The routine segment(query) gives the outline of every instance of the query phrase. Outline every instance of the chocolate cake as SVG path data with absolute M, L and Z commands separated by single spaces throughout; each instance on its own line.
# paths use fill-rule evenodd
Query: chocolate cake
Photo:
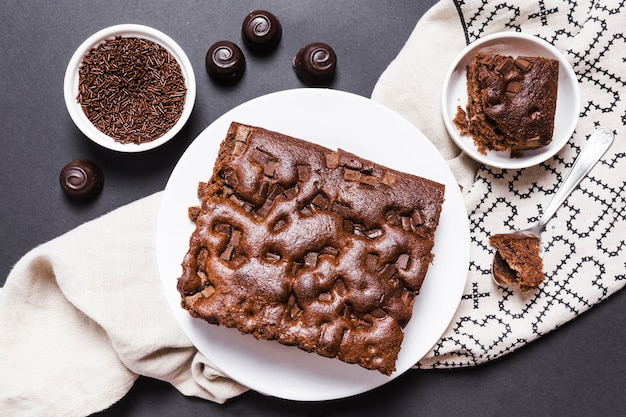
M 232 123 L 220 147 L 212 178 L 198 187 L 201 206 L 189 208 L 189 215 L 195 226 L 177 286 L 182 298 L 182 306 L 193 316 L 214 324 L 227 326 L 261 339 L 273 340 L 330 358 L 335 358 L 389 375 L 393 372 L 404 334 L 403 329 L 411 319 L 413 305 L 434 255 L 432 249 L 444 198 L 444 184 L 390 169 L 341 150 L 334 150 L 258 127 Z
M 459 129 L 461 135 L 471 135 L 480 153 L 486 154 L 486 150 L 503 151 L 511 151 L 511 156 L 515 156 L 521 151 L 539 148 L 547 145 L 552 141 L 558 89 L 559 64 L 557 60 L 541 57 L 519 56 L 515 57 L 477 52 L 473 63 L 467 66 L 467 84 L 468 100 L 465 111 L 459 105 L 456 117 L 453 121 Z
M 489 239 L 490 244 L 497 250 L 494 260 L 493 271 L 494 277 L 500 282 L 518 286 L 524 291 L 537 287 L 544 279 L 542 259 L 540 253 L 540 238 L 532 234 L 512 233 L 514 234 L 498 234 L 492 235 Z

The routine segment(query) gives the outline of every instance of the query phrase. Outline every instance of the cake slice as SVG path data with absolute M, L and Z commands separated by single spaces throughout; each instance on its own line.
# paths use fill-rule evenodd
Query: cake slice
M 489 239 L 490 244 L 497 250 L 494 260 L 493 269 L 493 273 L 497 280 L 512 285 L 518 286 L 524 291 L 535 288 L 544 281 L 543 264 L 540 252 L 540 238 L 535 235 L 523 233 L 513 233 L 509 234 L 498 234 L 492 235 Z
M 393 372 L 404 334 L 403 329 L 411 319 L 414 300 L 419 291 L 433 257 L 432 249 L 444 198 L 445 186 L 427 179 L 393 170 L 340 150 L 334 150 L 258 127 L 232 123 L 220 147 L 212 178 L 198 187 L 200 206 L 189 208 L 189 215 L 195 226 L 177 286 L 182 298 L 182 306 L 194 316 L 213 324 L 228 326 L 261 339 L 272 340 L 389 375 Z
M 471 135 L 480 153 L 486 154 L 486 150 L 503 151 L 510 151 L 512 156 L 516 156 L 521 151 L 539 148 L 547 145 L 552 141 L 558 89 L 559 61 L 550 58 L 523 56 L 515 57 L 477 52 L 473 63 L 467 66 L 467 86 L 468 100 L 465 111 L 459 106 L 454 122 L 462 135 Z

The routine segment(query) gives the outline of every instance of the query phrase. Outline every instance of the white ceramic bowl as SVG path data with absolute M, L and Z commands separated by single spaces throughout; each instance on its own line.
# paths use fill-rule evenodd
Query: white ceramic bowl
M 146 26 L 134 24 L 123 24 L 106 28 L 92 35 L 79 46 L 69 62 L 64 79 L 64 96 L 67 109 L 76 126 L 92 141 L 108 149 L 121 152 L 140 152 L 155 148 L 165 143 L 174 137 L 186 123 L 190 115 L 194 105 L 196 93 L 196 83 L 194 73 L 190 61 L 180 46 L 168 36 L 157 30 Z M 138 144 L 118 142 L 95 127 L 86 116 L 77 100 L 79 79 L 79 68 L 84 56 L 89 50 L 105 40 L 113 39 L 117 36 L 142 38 L 156 43 L 168 50 L 180 65 L 187 89 L 183 113 L 177 122 L 168 132 L 156 139 Z
M 580 112 L 580 93 L 576 75 L 568 61 L 553 45 L 537 37 L 516 32 L 503 32 L 486 36 L 472 43 L 462 50 L 453 62 L 444 80 L 442 98 L 442 114 L 445 125 L 452 138 L 461 149 L 476 161 L 500 168 L 517 169 L 539 164 L 556 154 L 567 142 L 575 130 Z M 473 62 L 475 53 L 479 51 L 509 55 L 515 57 L 519 55 L 548 57 L 559 61 L 558 95 L 553 136 L 552 142 L 546 146 L 535 150 L 523 151 L 520 158 L 510 158 L 510 152 L 487 151 L 486 155 L 479 153 L 471 136 L 461 136 L 457 127 L 452 121 L 456 114 L 458 105 L 464 109 L 468 100 L 466 85 L 467 65 Z

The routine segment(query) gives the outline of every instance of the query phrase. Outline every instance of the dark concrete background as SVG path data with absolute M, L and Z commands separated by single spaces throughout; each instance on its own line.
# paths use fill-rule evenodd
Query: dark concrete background
M 339 61 L 338 74 L 332 87 L 369 97 L 378 77 L 400 50 L 418 20 L 436 0 L 368 1 L 325 0 L 321 1 L 164 1 L 130 0 L 41 2 L 9 0 L 0 14 L 0 127 L 0 278 L 3 283 L 13 264 L 32 248 L 120 206 L 163 189 L 173 167 L 190 142 L 215 119 L 237 105 L 266 93 L 304 86 L 293 73 L 290 60 L 302 45 L 321 40 L 335 47 Z M 101 416 L 419 416 L 611 416 L 620 415 L 626 403 L 626 361 L 622 352 L 626 334 L 626 295 L 623 291 L 558 330 L 497 361 L 471 369 L 440 371 L 411 371 L 379 389 L 352 398 L 318 403 L 303 403 L 274 399 L 251 391 L 222 405 L 183 396 L 168 384 L 141 377 L 128 395 Z M 164 32 L 178 42 L 192 62 L 197 77 L 197 101 L 188 125 L 174 140 L 162 148 L 142 154 L 117 154 L 103 149 L 87 140 L 73 124 L 64 105 L 62 86 L 66 66 L 75 49 L 90 35 L 105 27 L 122 23 L 146 24 Z M 204 69 L 204 56 L 211 43 L 227 38 L 242 45 L 239 32 L 244 15 L 260 7 L 274 12 L 283 23 L 284 36 L 277 51 L 263 58 L 247 53 L 248 67 L 243 80 L 233 87 L 221 87 L 210 81 Z M 106 177 L 105 189 L 97 199 L 84 205 L 67 200 L 58 185 L 58 174 L 64 164 L 75 158 L 91 159 L 100 165 Z

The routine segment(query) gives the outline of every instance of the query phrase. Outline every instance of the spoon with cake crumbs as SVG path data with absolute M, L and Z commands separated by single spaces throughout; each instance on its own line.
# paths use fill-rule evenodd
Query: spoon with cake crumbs
M 566 199 L 604 154 L 613 142 L 614 136 L 612 130 L 604 127 L 599 127 L 591 134 L 567 175 L 537 223 L 526 229 L 516 231 L 506 234 L 497 234 L 490 237 L 489 242 L 496 250 L 492 264 L 492 277 L 495 283 L 501 286 L 517 285 L 524 291 L 538 286 L 544 279 L 542 263 L 543 250 L 541 244 L 541 233 L 547 223 Z

